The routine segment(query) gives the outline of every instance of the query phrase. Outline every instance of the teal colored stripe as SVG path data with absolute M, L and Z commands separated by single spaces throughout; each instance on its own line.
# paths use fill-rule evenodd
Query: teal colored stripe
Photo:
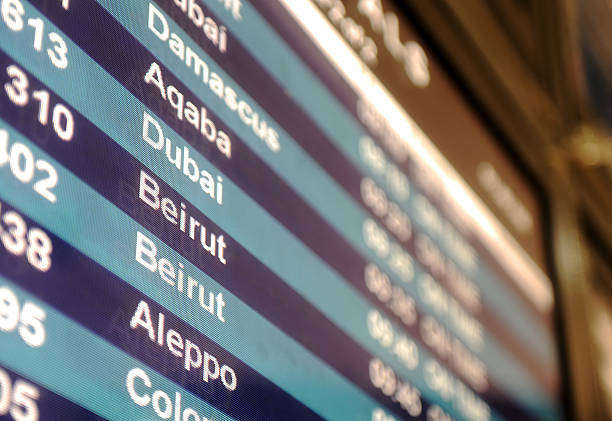
M 17 141 L 29 146 L 35 157 L 49 161 L 58 172 L 59 181 L 56 188 L 57 202 L 52 205 L 32 191 L 24 190 L 24 186 L 9 174 L 7 166 L 0 168 L 0 197 L 20 209 L 27 209 L 25 213 L 43 226 L 175 314 L 305 404 L 329 419 L 344 420 L 348 415 L 353 419 L 368 419 L 377 405 L 371 398 L 275 327 L 211 278 L 194 266 L 68 171 L 36 146 L 15 131 L 0 119 L 0 129 L 8 130 L 10 142 Z M 224 312 L 226 323 L 222 324 L 200 307 L 198 303 L 179 293 L 134 260 L 136 237 L 138 230 L 156 241 L 159 256 L 164 256 L 172 262 L 184 262 L 186 273 L 223 293 L 226 304 Z
M 234 420 L 219 410 L 162 376 L 139 361 L 116 348 L 25 291 L 9 280 L 0 276 L 0 287 L 7 287 L 15 293 L 22 304 L 27 301 L 35 304 L 47 312 L 44 324 L 47 336 L 44 344 L 39 348 L 28 347 L 16 331 L 8 333 L 0 332 L 0 363 L 59 395 L 109 420 L 123 421 L 130 420 L 159 419 L 151 406 L 141 407 L 132 401 L 126 387 L 126 378 L 129 371 L 134 368 L 142 368 L 150 378 L 153 386 L 148 392 L 139 381 L 137 392 L 152 394 L 156 390 L 164 390 L 173 400 L 177 391 L 182 395 L 182 409 L 190 407 L 203 416 L 217 420 Z M 42 419 L 46 419 L 43 412 Z
M 116 2 L 105 2 L 98 0 L 121 23 L 158 58 L 160 62 L 169 68 L 203 100 L 215 105 L 215 112 L 235 130 L 261 158 L 279 174 L 315 209 L 363 255 L 365 255 L 392 274 L 388 260 L 380 259 L 369 248 L 363 240 L 362 227 L 368 216 L 358 204 L 307 155 L 287 133 L 279 129 L 282 147 L 278 154 L 272 153 L 239 119 L 237 115 L 228 109 L 225 105 L 178 57 L 147 28 L 148 3 L 131 3 L 127 6 Z M 515 358 L 504 350 L 491 335 L 485 333 L 485 344 L 482 350 L 471 347 L 493 371 L 494 376 L 505 380 L 497 382 L 503 386 L 509 377 L 515 377 L 517 384 L 515 390 L 519 391 L 531 386 L 535 393 L 530 376 Z M 186 44 L 208 63 L 211 70 L 216 72 L 225 80 L 226 84 L 233 87 L 239 95 L 252 105 L 256 103 L 208 56 L 170 18 L 166 16 L 172 32 L 176 32 Z M 405 289 L 413 296 L 417 297 L 415 285 Z M 260 114 L 270 121 L 270 116 L 255 107 Z M 446 323 L 449 329 L 454 330 L 452 324 Z M 360 138 L 344 136 L 347 140 Z M 533 326 L 531 321 L 524 326 Z M 318 111 L 315 115 L 325 114 Z M 332 138 L 339 137 L 337 132 Z
M 338 325 L 352 334 L 354 338 L 373 353 L 387 355 L 366 334 L 364 321 L 355 326 L 355 321 L 364 320 L 368 307 L 362 298 L 344 284 L 339 277 L 281 226 L 229 182 L 225 183 L 226 203 L 222 212 L 203 197 L 202 193 L 193 186 L 185 186 L 183 176 L 174 174 L 176 170 L 157 154 L 151 154 L 149 150 L 143 150 L 135 140 L 140 138 L 140 127 L 133 123 L 141 120 L 143 105 L 103 71 L 75 46 L 70 44 L 71 66 L 83 70 L 68 80 L 63 73 L 54 70 L 47 72 L 50 66 L 39 56 L 32 59 L 42 61 L 38 68 L 45 68 L 45 72 L 34 72 L 52 86 L 97 125 L 150 168 L 161 169 L 156 172 L 185 197 L 189 197 L 197 205 L 205 209 L 211 218 L 233 236 L 242 240 L 247 248 L 288 282 L 299 292 L 312 302 Z M 75 85 L 89 86 L 89 97 L 106 99 L 93 104 L 73 89 Z M 249 209 L 252 220 L 259 221 L 251 226 L 240 225 L 236 234 L 236 221 L 243 217 L 245 209 Z M 165 133 L 179 145 L 186 144 L 163 123 Z M 413 380 L 413 376 L 398 365 L 395 359 L 391 358 L 390 362 L 398 372 Z M 105 103 L 121 106 L 118 111 L 110 112 L 101 108 Z M 353 301 L 361 303 L 362 311 L 341 304 Z M 294 267 L 308 267 L 313 270 L 308 273 L 295 273 Z M 83 74 L 87 74 L 98 82 L 93 86 L 83 79 Z M 282 251 L 277 247 L 269 247 L 268 239 L 274 244 L 283 244 Z M 265 239 L 260 234 L 263 226 L 269 236 Z M 340 306 L 347 312 L 342 315 L 337 311 Z M 101 87 L 112 87 L 102 92 Z M 339 302 L 338 296 L 347 301 Z M 509 375 L 513 374 L 513 370 L 508 370 Z M 10 46 L 5 47 L 10 51 Z

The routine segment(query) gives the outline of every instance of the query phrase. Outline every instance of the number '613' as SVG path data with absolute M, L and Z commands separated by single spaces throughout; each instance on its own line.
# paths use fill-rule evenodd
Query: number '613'
M 0 0 L 0 13 L 5 24 L 12 32 L 21 32 L 24 28 L 25 9 L 22 3 L 18 0 Z M 68 65 L 68 48 L 66 43 L 62 37 L 56 32 L 51 31 L 47 34 L 48 42 L 52 45 L 46 51 L 51 63 L 56 67 L 60 69 L 66 69 Z M 42 51 L 45 32 L 44 21 L 40 18 L 27 18 L 27 26 L 33 28 L 33 48 L 38 52 Z

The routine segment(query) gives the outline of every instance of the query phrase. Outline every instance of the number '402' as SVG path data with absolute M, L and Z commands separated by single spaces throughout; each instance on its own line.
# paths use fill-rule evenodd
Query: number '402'
M 57 185 L 58 179 L 57 172 L 51 163 L 45 160 L 35 158 L 34 154 L 28 146 L 19 142 L 14 142 L 9 148 L 9 140 L 7 131 L 0 129 L 0 168 L 4 167 L 7 163 L 10 171 L 16 179 L 22 183 L 27 184 L 31 183 L 36 176 L 37 180 L 33 184 L 34 191 L 50 202 L 54 204 L 57 200 L 55 193 L 51 190 Z

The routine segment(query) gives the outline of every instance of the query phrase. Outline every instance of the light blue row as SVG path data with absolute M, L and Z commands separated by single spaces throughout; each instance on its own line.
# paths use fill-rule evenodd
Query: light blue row
M 133 402 L 128 392 L 126 382 L 128 373 L 135 368 L 142 368 L 149 377 L 153 387 L 147 390 L 137 379 L 137 393 L 152 395 L 155 390 L 162 390 L 174 401 L 176 391 L 182 395 L 181 404 L 182 409 L 189 407 L 197 411 L 200 415 L 211 419 L 232 421 L 233 419 L 186 390 L 174 383 L 76 323 L 45 303 L 20 288 L 14 283 L 0 276 L 0 287 L 8 287 L 18 298 L 21 304 L 31 302 L 43 309 L 47 315 L 44 324 L 46 332 L 46 340 L 40 348 L 31 348 L 22 340 L 17 331 L 6 333 L 0 331 L 0 360 L 1 364 L 59 395 L 111 421 L 158 419 L 151 404 L 142 407 Z M 46 419 L 44 412 L 40 418 Z
M 71 65 L 85 72 L 72 75 L 68 80 L 62 72 L 45 72 L 38 75 L 109 135 L 149 167 L 159 169 L 158 174 L 184 196 L 190 198 L 194 203 L 207 211 L 211 218 L 233 236 L 244 241 L 246 247 L 318 307 L 341 327 L 352 333 L 354 338 L 377 354 L 379 349 L 364 332 L 365 323 L 355 326 L 355 321 L 364 320 L 366 311 L 357 312 L 358 317 L 341 318 L 336 310 L 339 306 L 336 297 L 342 297 L 352 302 L 362 299 L 353 292 L 311 252 L 303 246 L 230 182 L 225 182 L 225 210 L 214 206 L 192 185 L 187 186 L 182 175 L 176 175 L 176 170 L 163 158 L 159 158 L 159 154 L 151 154 L 149 150 L 138 147 L 142 129 L 138 123 L 145 108 L 126 90 L 103 71 L 75 46 L 70 44 Z M 99 90 L 87 97 L 100 99 L 100 103 L 93 104 L 73 90 L 75 84 Z M 243 216 L 244 209 L 249 209 L 252 221 L 263 221 L 251 225 L 241 224 L 237 234 L 235 221 Z M 179 145 L 185 144 L 174 132 L 162 123 L 165 134 L 170 137 Z M 122 109 L 110 112 L 100 108 L 102 104 L 122 104 Z M 296 274 L 293 268 L 303 266 L 312 268 L 312 272 Z M 270 236 L 265 239 L 260 235 L 260 227 L 265 227 Z M 92 86 L 82 75 L 86 74 L 98 83 Z M 400 374 L 404 371 L 392 358 L 391 362 Z M 273 244 L 283 244 L 282 248 L 270 247 L 270 239 Z M 313 277 L 319 284 L 320 288 L 313 288 Z M 321 293 L 328 292 L 333 288 L 337 290 L 334 294 Z M 526 390 L 518 386 L 515 390 Z M 103 92 L 100 87 L 108 87 Z M 365 310 L 367 303 L 361 307 Z M 509 374 L 516 373 L 510 369 Z M 348 307 L 349 311 L 355 307 Z
M 278 154 L 274 154 L 241 122 L 236 114 L 232 112 L 222 102 L 215 110 L 249 145 L 265 162 L 277 171 L 315 209 L 341 233 L 353 247 L 392 274 L 388 260 L 379 258 L 364 242 L 362 231 L 363 221 L 369 217 L 363 209 L 308 156 L 286 132 L 279 130 L 282 147 Z M 132 3 L 128 6 L 114 2 L 101 2 L 118 20 L 164 64 L 168 67 L 202 99 L 208 104 L 219 104 L 220 100 L 177 56 L 148 29 L 147 20 L 149 9 L 149 3 Z M 485 343 L 482 349 L 472 348 L 493 371 L 494 376 L 505 367 L 510 368 L 499 375 L 500 380 L 522 375 L 524 379 L 523 385 L 517 385 L 516 390 L 524 390 L 525 383 L 530 383 L 529 375 L 515 358 L 504 350 L 490 334 L 485 333 Z M 197 46 L 179 26 L 166 16 L 171 32 L 175 32 L 187 45 L 208 63 L 212 71 L 216 72 L 237 91 L 240 97 L 248 100 L 251 105 L 256 102 L 239 88 L 225 72 Z M 413 284 L 405 289 L 416 298 L 416 288 Z M 415 270 L 417 277 L 422 269 L 416 264 Z M 522 327 L 526 329 L 534 324 L 530 321 Z M 454 331 L 454 325 L 446 323 L 446 327 Z M 261 112 L 268 121 L 272 121 L 269 116 Z
M 367 134 L 353 117 L 310 70 L 308 64 L 303 62 L 279 36 L 249 2 L 245 2 L 242 9 L 243 19 L 238 22 L 228 18 L 221 18 L 232 33 L 246 48 L 252 52 L 252 56 L 272 75 L 287 94 L 302 107 L 336 145 L 363 171 L 370 172 L 358 156 L 357 143 L 360 138 Z M 494 307 L 500 314 L 499 320 L 510 327 L 514 335 L 529 345 L 529 349 L 537 354 L 541 362 L 548 364 L 557 357 L 551 332 L 531 316 L 523 300 L 496 275 L 492 271 L 488 264 L 482 261 L 472 278 L 481 291 L 486 302 L 495 303 Z M 222 2 L 215 0 L 202 2 L 219 17 L 227 17 Z M 118 2 L 104 1 L 108 8 L 117 8 Z M 138 5 L 134 4 L 134 9 L 145 9 L 145 2 Z M 409 207 L 402 207 L 412 216 L 414 211 Z M 384 186 L 382 178 L 377 178 L 379 185 Z M 232 50 L 229 44 L 227 54 L 231 55 Z M 135 17 L 144 16 L 141 11 Z

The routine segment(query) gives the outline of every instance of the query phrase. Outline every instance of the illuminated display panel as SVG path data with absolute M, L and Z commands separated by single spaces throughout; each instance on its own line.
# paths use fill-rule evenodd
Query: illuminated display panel
M 552 323 L 553 293 L 538 256 L 515 231 L 538 233 L 537 201 L 523 199 L 518 172 L 498 166 L 505 157 L 487 153 L 475 176 L 489 197 L 478 197 L 450 152 L 446 158 L 433 144 L 446 128 L 467 128 L 456 134 L 469 149 L 468 132 L 490 137 L 419 41 L 393 43 L 394 25 L 407 25 L 375 1 L 358 1 L 349 9 L 334 1 L 203 1 L 1 0 L 0 19 L 0 223 L 0 415 L 13 420 L 64 419 L 215 419 L 446 420 L 560 419 L 559 366 Z M 457 105 L 456 112 L 425 116 L 398 101 L 370 69 L 382 63 L 387 54 L 419 93 Z M 346 13 L 361 13 L 360 24 Z

